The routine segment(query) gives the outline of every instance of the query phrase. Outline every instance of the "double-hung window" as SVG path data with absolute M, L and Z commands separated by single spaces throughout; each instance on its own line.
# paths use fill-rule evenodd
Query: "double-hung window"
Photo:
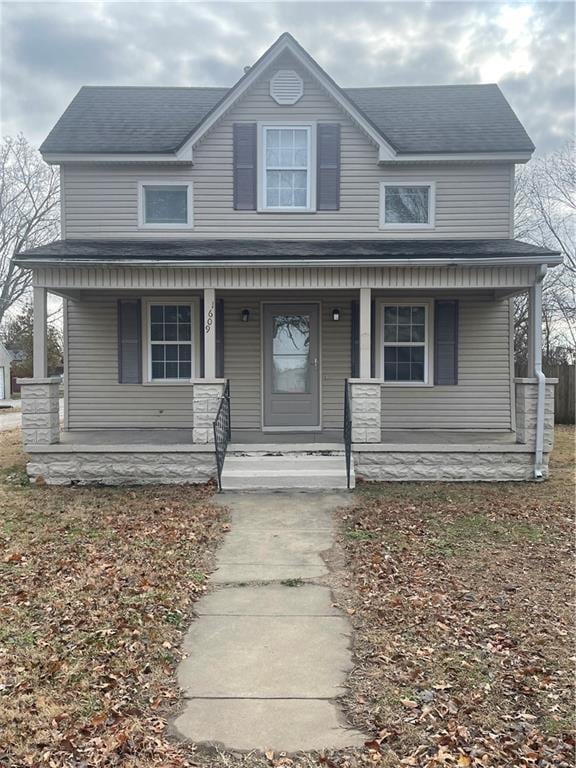
M 430 346 L 430 303 L 400 303 L 384 302 L 381 307 L 381 322 L 380 327 L 382 374 L 385 382 L 395 384 L 426 384 L 430 382 L 431 373 L 429 369 L 431 361 Z
M 149 382 L 175 382 L 183 380 L 188 381 L 196 374 L 196 367 L 198 347 L 198 306 L 196 302 L 175 300 L 171 302 L 150 301 L 147 306 L 147 341 Z
M 192 215 L 192 186 L 190 182 L 185 183 L 175 182 L 140 182 L 139 189 L 139 226 L 144 228 L 167 229 L 191 228 L 193 224 Z
M 263 167 L 261 208 L 265 210 L 308 210 L 312 207 L 311 192 L 311 126 L 280 127 L 263 125 L 261 134 L 262 148 L 261 154 Z
M 435 207 L 435 184 L 431 182 L 400 182 L 386 181 L 381 183 L 380 214 L 380 227 L 384 229 L 429 229 L 434 227 Z

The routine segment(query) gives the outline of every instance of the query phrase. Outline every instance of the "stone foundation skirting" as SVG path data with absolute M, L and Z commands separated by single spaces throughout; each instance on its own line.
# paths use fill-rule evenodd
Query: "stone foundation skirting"
M 216 468 L 214 452 L 175 452 L 167 450 L 164 452 L 84 452 L 34 452 L 27 466 L 27 472 L 32 482 L 45 483 L 49 485 L 131 485 L 204 483 L 216 476 Z
M 372 452 L 368 451 L 353 451 L 357 479 L 376 481 L 524 481 L 534 480 L 534 458 L 532 453 L 528 451 L 469 452 L 399 451 L 400 450 Z M 544 454 L 544 478 L 548 477 L 548 455 Z

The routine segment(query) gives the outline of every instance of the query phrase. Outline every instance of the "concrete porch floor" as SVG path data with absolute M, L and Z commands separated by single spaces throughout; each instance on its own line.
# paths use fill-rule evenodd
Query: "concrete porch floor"
M 60 439 L 61 450 L 66 446 L 72 450 L 78 446 L 107 446 L 110 451 L 131 446 L 141 446 L 172 447 L 181 450 L 206 450 L 210 445 L 192 444 L 192 429 L 96 429 L 86 430 L 62 431 Z M 510 431 L 427 430 L 406 429 L 408 430 L 383 430 L 379 446 L 394 445 L 416 446 L 435 445 L 508 445 L 516 443 L 516 434 Z M 230 446 L 231 451 L 240 446 L 244 449 L 254 446 L 310 446 L 343 447 L 342 431 L 336 430 L 325 430 L 321 432 L 263 432 L 254 430 L 233 430 Z

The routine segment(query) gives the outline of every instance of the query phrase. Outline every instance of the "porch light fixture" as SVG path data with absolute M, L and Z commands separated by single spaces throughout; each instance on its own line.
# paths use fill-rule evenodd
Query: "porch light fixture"
M 241 316 L 242 322 L 248 322 L 250 317 L 250 310 L 246 308 L 242 310 Z
M 334 308 L 332 311 L 332 320 L 335 321 L 339 321 L 340 319 L 340 311 L 338 308 Z

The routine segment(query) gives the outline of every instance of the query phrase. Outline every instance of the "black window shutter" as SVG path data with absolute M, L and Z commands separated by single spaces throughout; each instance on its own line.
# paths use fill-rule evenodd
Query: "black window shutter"
M 142 345 L 141 336 L 142 332 L 141 315 L 141 299 L 120 299 L 117 303 L 118 347 L 118 383 L 128 383 L 133 384 L 142 382 Z
M 317 195 L 316 206 L 317 210 L 339 210 L 340 204 L 340 123 L 319 123 L 317 127 Z
M 234 170 L 233 191 L 233 204 L 235 210 L 256 210 L 257 204 L 257 127 L 256 123 L 233 123 L 233 166 Z
M 215 340 L 216 348 L 216 378 L 224 378 L 224 301 L 221 297 L 216 300 L 215 316 L 216 328 L 216 336 Z
M 351 303 L 351 378 L 359 378 L 359 302 L 356 300 L 352 300 Z
M 457 300 L 436 300 L 435 309 L 434 381 L 438 385 L 456 385 L 458 381 L 458 342 L 459 304 Z

